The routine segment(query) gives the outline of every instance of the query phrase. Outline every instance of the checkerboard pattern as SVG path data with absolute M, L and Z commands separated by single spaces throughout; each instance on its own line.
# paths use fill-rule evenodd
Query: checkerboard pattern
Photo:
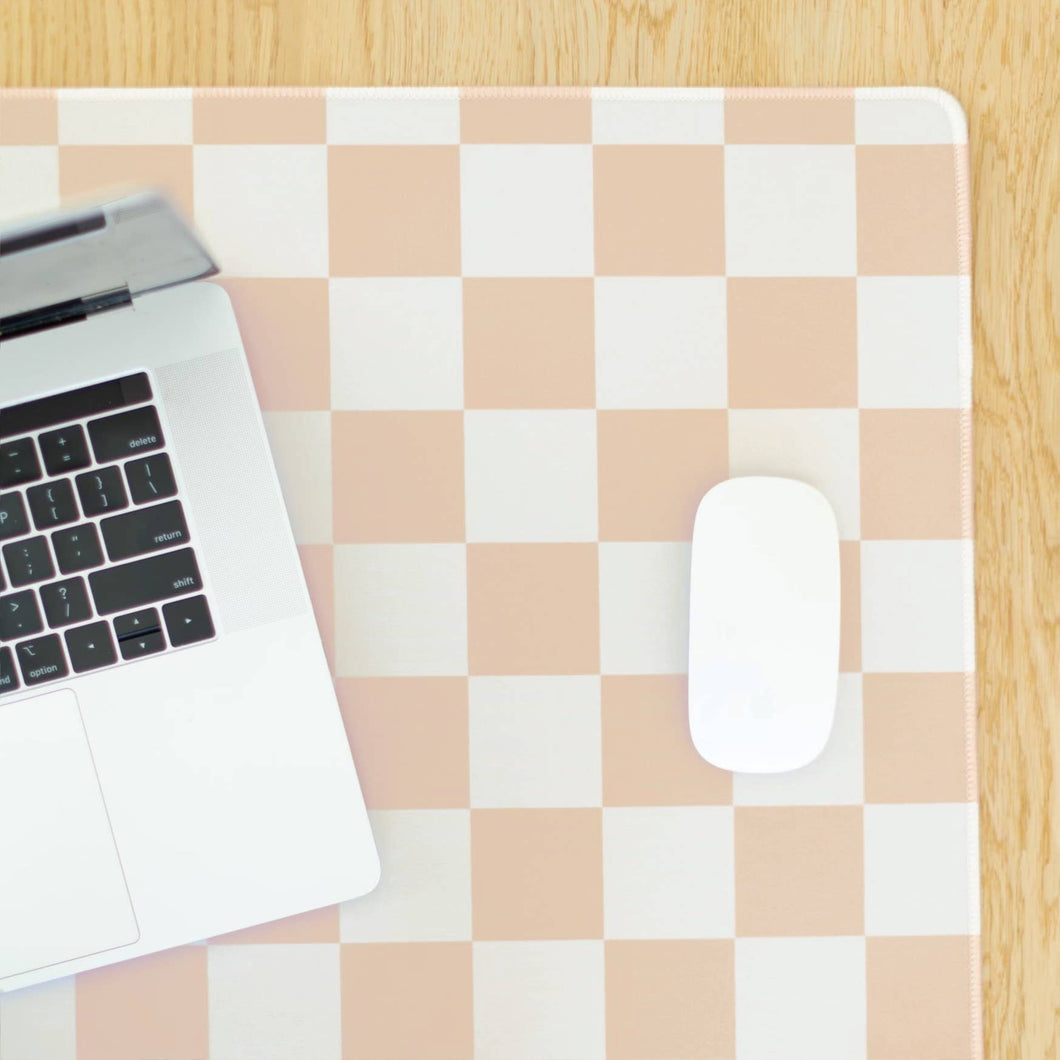
M 6 996 L 0 1003 L 0 1060 L 972 1060 L 981 1056 L 970 463 L 970 307 L 968 185 L 964 120 L 951 99 L 930 90 L 175 91 L 0 93 L 0 210 L 11 216 L 123 182 L 161 184 L 192 214 L 217 253 L 239 318 L 381 852 L 384 880 L 368 898 Z M 720 773 L 695 756 L 686 722 L 687 581 L 692 514 L 701 495 L 727 475 L 795 475 L 821 488 L 839 514 L 843 579 L 842 669 L 836 730 L 822 758 L 798 773 L 765 777 Z

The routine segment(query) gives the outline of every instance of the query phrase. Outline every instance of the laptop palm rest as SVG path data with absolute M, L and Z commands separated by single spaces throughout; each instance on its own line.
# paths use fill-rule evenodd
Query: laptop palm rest
M 12 704 L 0 702 L 0 895 L 0 989 L 5 977 L 133 943 L 140 937 L 75 694 L 68 689 Z

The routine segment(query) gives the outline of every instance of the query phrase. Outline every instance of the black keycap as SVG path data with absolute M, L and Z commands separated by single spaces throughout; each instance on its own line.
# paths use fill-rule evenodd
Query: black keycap
M 42 473 L 32 438 L 24 438 L 0 444 L 0 488 L 31 482 L 41 478 Z
M 161 627 L 158 610 L 150 608 L 125 615 L 113 619 L 115 633 L 119 639 L 144 635 L 145 633 L 158 631 Z
M 165 442 L 155 407 L 146 406 L 88 422 L 88 429 L 97 462 L 104 463 L 116 460 L 161 447 Z
M 0 640 L 14 640 L 41 632 L 44 626 L 33 590 L 29 590 L 0 597 Z
M 164 452 L 129 462 L 124 467 L 134 505 L 164 499 L 175 495 L 177 490 L 169 457 Z
M 19 587 L 52 578 L 55 574 L 45 537 L 40 536 L 5 545 L 2 550 L 12 587 Z
M 83 578 L 72 578 L 64 581 L 55 582 L 41 587 L 40 594 L 46 618 L 50 627 L 55 628 L 86 621 L 92 617 L 92 612 Z
M 132 562 L 94 572 L 88 576 L 97 612 L 102 615 L 133 609 L 162 600 L 200 590 L 203 586 L 193 551 L 188 548 Z
M 212 638 L 215 631 L 205 596 L 197 596 L 165 605 L 162 610 L 170 643 L 174 648 Z
M 4 540 L 22 535 L 29 532 L 29 525 L 24 504 L 21 497 L 17 492 L 0 495 L 0 540 Z
M 38 441 L 46 470 L 51 476 L 82 469 L 90 465 L 91 459 L 83 429 L 79 426 L 70 426 L 40 434 Z
M 165 640 L 161 632 L 157 631 L 138 637 L 120 639 L 119 645 L 122 657 L 126 660 L 135 659 L 165 650 Z
M 25 685 L 30 686 L 57 679 L 67 676 L 68 672 L 59 638 L 55 633 L 20 643 L 15 647 Z
M 76 482 L 82 508 L 86 518 L 122 509 L 129 506 L 120 470 L 115 466 L 111 466 L 77 476 Z
M 65 631 L 65 638 L 71 665 L 75 672 L 80 673 L 116 663 L 117 657 L 107 621 L 101 621 Z
M 101 520 L 100 527 L 109 558 L 114 562 L 188 543 L 189 533 L 180 502 L 172 501 L 160 505 L 134 510 L 125 514 Z
M 60 572 L 64 574 L 76 573 L 102 564 L 104 559 L 97 531 L 93 524 L 85 524 L 54 532 L 51 536 L 53 548 Z
M 36 529 L 41 530 L 48 529 L 76 521 L 79 516 L 70 480 L 63 479 L 33 486 L 25 492 Z
M 0 648 L 0 694 L 17 690 L 20 686 L 16 671 L 13 654 L 9 648 Z

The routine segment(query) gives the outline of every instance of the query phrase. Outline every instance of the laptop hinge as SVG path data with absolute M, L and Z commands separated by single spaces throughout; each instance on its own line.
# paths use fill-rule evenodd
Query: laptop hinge
M 0 342 L 51 328 L 85 320 L 90 315 L 132 304 L 132 297 L 128 287 L 124 286 L 89 296 L 69 300 L 0 318 Z

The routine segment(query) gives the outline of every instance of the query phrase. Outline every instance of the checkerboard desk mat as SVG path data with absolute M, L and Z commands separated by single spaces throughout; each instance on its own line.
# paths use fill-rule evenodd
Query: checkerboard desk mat
M 125 181 L 166 186 L 216 248 L 243 333 L 381 852 L 384 882 L 370 897 L 2 998 L 0 1060 L 681 1060 L 965 1060 L 981 1056 L 970 466 L 969 224 L 965 126 L 958 106 L 937 91 L 176 91 L 0 93 L 0 210 L 12 216 Z M 701 493 L 727 475 L 796 475 L 822 488 L 839 514 L 843 588 L 842 669 L 835 734 L 819 761 L 791 776 L 758 777 L 717 772 L 695 756 L 685 727 L 686 604 L 691 518 Z

